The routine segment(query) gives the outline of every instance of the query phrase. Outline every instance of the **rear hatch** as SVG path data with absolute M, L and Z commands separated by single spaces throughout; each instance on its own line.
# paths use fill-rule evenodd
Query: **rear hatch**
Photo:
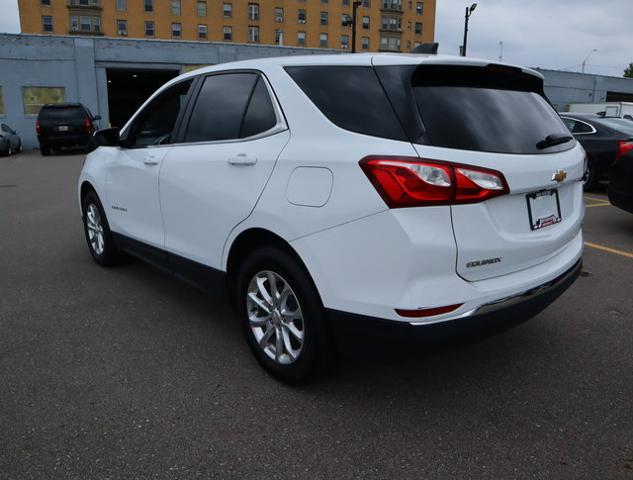
M 64 137 L 74 137 L 86 134 L 86 123 L 87 115 L 83 108 L 79 106 L 44 106 L 40 111 L 38 118 L 40 129 L 40 136 L 57 138 Z
M 561 251 L 579 233 L 584 213 L 581 179 L 585 154 L 544 96 L 541 76 L 517 68 L 498 65 L 437 65 L 380 66 L 376 69 L 420 157 L 425 159 L 486 168 L 501 172 L 509 189 L 508 193 L 479 203 L 451 205 L 452 222 L 457 250 L 456 272 L 465 280 L 474 281 L 490 278 L 521 270 L 546 261 Z

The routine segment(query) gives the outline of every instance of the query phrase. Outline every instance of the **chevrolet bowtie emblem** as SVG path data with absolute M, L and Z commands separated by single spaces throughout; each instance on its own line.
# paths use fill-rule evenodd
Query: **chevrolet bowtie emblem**
M 567 177 L 567 173 L 565 170 L 559 169 L 552 174 L 551 180 L 560 183 L 564 181 Z

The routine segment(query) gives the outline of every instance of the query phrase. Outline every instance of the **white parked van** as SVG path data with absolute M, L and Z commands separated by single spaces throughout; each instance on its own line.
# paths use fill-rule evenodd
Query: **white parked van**
M 578 113 L 592 113 L 599 114 L 606 117 L 615 117 L 628 119 L 633 121 L 633 102 L 611 102 L 609 103 L 586 103 L 570 104 L 569 108 L 569 112 Z

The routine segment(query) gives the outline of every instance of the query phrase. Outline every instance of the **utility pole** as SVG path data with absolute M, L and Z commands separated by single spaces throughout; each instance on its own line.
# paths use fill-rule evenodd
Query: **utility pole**
M 352 4 L 352 18 L 351 22 L 352 30 L 352 53 L 356 53 L 356 36 L 357 16 L 357 12 L 358 8 L 363 2 L 356 0 Z M 347 21 L 346 26 L 350 25 Z
M 463 44 L 461 50 L 461 56 L 466 56 L 467 52 L 467 41 L 468 31 L 469 19 L 472 14 L 477 7 L 477 3 L 473 3 L 470 7 L 466 7 L 465 18 L 464 35 L 464 39 Z

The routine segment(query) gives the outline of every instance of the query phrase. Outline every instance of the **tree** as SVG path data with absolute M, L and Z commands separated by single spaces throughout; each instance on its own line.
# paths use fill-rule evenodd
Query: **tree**
M 630 63 L 628 67 L 625 69 L 624 73 L 624 77 L 629 78 L 633 78 L 633 63 Z

